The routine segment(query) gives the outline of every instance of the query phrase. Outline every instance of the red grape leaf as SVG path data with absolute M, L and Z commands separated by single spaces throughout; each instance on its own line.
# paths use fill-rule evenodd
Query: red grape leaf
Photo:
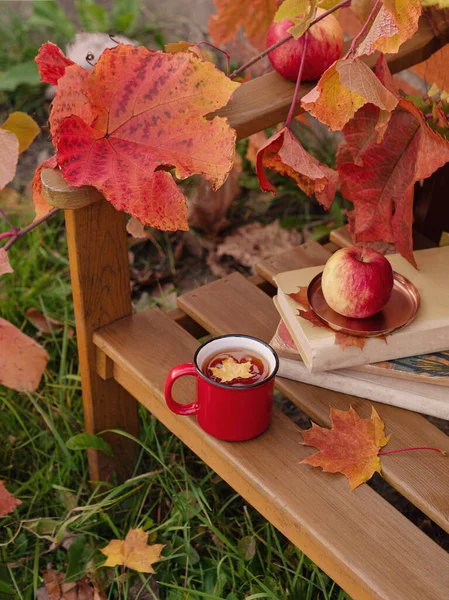
M 22 504 L 22 501 L 18 499 L 5 488 L 4 481 L 0 481 L 0 518 L 14 511 L 16 507 Z
M 37 388 L 48 361 L 49 356 L 46 350 L 34 340 L 23 333 L 17 328 L 6 320 L 0 318 L 0 348 L 8 348 L 8 352 L 0 352 L 0 383 L 17 391 L 25 391 L 34 392 Z
M 34 207 L 36 214 L 35 220 L 36 220 L 44 216 L 54 208 L 48 204 L 44 198 L 42 192 L 42 185 L 41 174 L 43 169 L 48 168 L 57 168 L 57 160 L 56 156 L 52 156 L 39 165 L 35 171 L 32 183 L 32 196 Z
M 342 59 L 337 61 L 326 70 L 315 88 L 302 98 L 301 103 L 304 109 L 334 130 L 340 130 L 354 115 L 358 110 L 367 103 L 371 103 L 380 108 L 378 128 L 382 130 L 388 121 L 391 112 L 396 107 L 398 100 L 380 81 L 367 65 L 359 59 Z
M 16 135 L 9 131 L 4 130 L 0 128 L 0 191 L 14 178 L 19 154 L 19 141 Z
M 383 0 L 383 5 L 380 9 L 365 38 L 358 47 L 355 56 L 368 55 L 378 51 L 386 53 L 397 53 L 402 43 L 411 38 L 418 28 L 418 22 L 422 11 L 421 0 Z
M 9 273 L 13 273 L 14 271 L 10 264 L 7 252 L 4 248 L 0 248 L 0 275 L 6 274 Z
M 378 451 L 389 442 L 390 436 L 385 436 L 384 424 L 373 406 L 370 419 L 362 419 L 351 406 L 348 411 L 343 411 L 330 407 L 331 429 L 321 427 L 313 423 L 311 428 L 307 430 L 300 430 L 304 440 L 304 445 L 309 445 L 318 448 L 319 452 L 304 459 L 300 463 L 309 464 L 315 467 L 321 467 L 325 472 L 334 473 L 342 473 L 348 478 L 351 491 L 361 484 L 369 480 L 376 472 L 381 473 L 381 466 Z
M 335 344 L 340 346 L 343 350 L 348 347 L 353 346 L 360 348 L 362 351 L 368 338 L 358 336 L 354 336 L 343 333 L 336 332 L 317 316 L 315 312 L 311 308 L 308 300 L 307 291 L 307 286 L 299 286 L 298 292 L 288 294 L 292 299 L 303 307 L 303 309 L 298 309 L 298 315 L 312 323 L 314 327 L 320 327 L 332 332 L 335 336 Z
M 257 48 L 261 49 L 265 49 L 266 37 L 268 29 L 272 23 L 277 9 L 278 0 L 215 0 L 215 6 L 217 11 L 217 15 L 212 15 L 209 21 L 209 33 L 214 43 L 218 45 L 226 43 L 235 37 L 240 27 L 244 26 L 247 39 Z
M 211 181 L 214 190 L 221 186 L 232 168 L 235 144 L 235 133 L 224 118 L 205 119 L 206 115 L 225 105 L 239 84 L 232 82 L 209 62 L 200 60 L 190 52 L 171 54 L 121 44 L 114 48 L 105 50 L 93 70 L 85 79 L 85 87 L 89 100 L 88 121 L 83 120 L 83 115 L 75 115 L 63 120 L 56 131 L 58 161 L 65 179 L 73 186 L 91 185 L 99 189 L 118 210 L 124 210 L 145 224 L 167 230 L 187 229 L 185 198 L 166 169 L 174 167 L 176 177 L 183 179 L 194 174 L 201 174 Z
M 42 81 L 50 84 L 57 85 L 60 77 L 64 75 L 67 66 L 75 64 L 73 61 L 65 56 L 58 46 L 50 42 L 47 42 L 40 47 L 38 54 L 35 59 Z
M 125 540 L 113 540 L 105 547 L 99 550 L 108 558 L 102 566 L 110 567 L 119 566 L 127 567 L 140 572 L 150 573 L 154 573 L 153 563 L 161 560 L 161 551 L 165 546 L 160 544 L 148 545 L 148 539 L 149 533 L 144 531 L 141 527 L 137 529 L 130 529 Z
M 318 201 L 328 210 L 332 203 L 338 184 L 338 173 L 321 163 L 305 150 L 289 128 L 285 127 L 269 138 L 257 153 L 257 176 L 262 190 L 277 193 L 274 187 L 267 179 L 264 166 L 279 173 L 288 176 L 309 196 L 315 194 Z
M 350 220 L 351 231 L 355 240 L 361 242 L 370 242 L 380 240 L 394 243 L 398 251 L 414 265 L 412 238 L 413 204 L 413 187 L 415 182 L 428 177 L 449 160 L 449 143 L 428 126 L 422 113 L 412 102 L 401 99 L 398 107 L 393 113 L 381 143 L 376 143 L 373 132 L 379 109 L 371 105 L 365 105 L 344 129 L 345 141 L 340 147 L 337 156 L 337 167 L 340 174 L 341 191 L 345 197 L 354 203 L 354 211 Z

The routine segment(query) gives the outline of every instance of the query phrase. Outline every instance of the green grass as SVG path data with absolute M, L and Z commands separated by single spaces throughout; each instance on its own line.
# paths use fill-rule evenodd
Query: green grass
M 33 600 L 43 583 L 42 574 L 49 567 L 65 573 L 68 580 L 75 581 L 86 574 L 103 585 L 107 598 L 240 600 L 244 599 L 347 600 L 347 596 L 321 571 L 147 412 L 141 411 L 140 456 L 133 476 L 123 483 L 112 485 L 101 492 L 89 488 L 86 452 L 71 450 L 65 445 L 71 437 L 83 431 L 83 418 L 75 339 L 68 340 L 67 329 L 73 322 L 63 219 L 57 216 L 12 246 L 10 257 L 15 273 L 1 278 L 2 315 L 34 337 L 37 333 L 24 316 L 26 308 L 36 307 L 66 323 L 65 332 L 39 338 L 52 356 L 38 393 L 22 394 L 0 388 L 0 478 L 23 503 L 14 513 L 1 519 L 0 542 L 0 599 L 13 598 Z M 149 534 L 149 542 L 166 544 L 163 561 L 157 563 L 155 577 L 127 570 L 98 568 L 105 557 L 98 551 L 114 538 L 123 539 L 131 527 L 143 527 Z

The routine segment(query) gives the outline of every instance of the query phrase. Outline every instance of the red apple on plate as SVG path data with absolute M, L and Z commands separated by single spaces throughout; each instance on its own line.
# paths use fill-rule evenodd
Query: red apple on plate
M 358 318 L 364 318 L 369 317 L 380 311 L 389 301 L 393 287 L 393 273 L 389 261 L 380 253 L 372 249 L 353 246 L 335 251 L 326 264 L 322 276 L 322 291 L 327 304 L 336 312 L 347 317 Z
M 317 80 L 341 55 L 344 39 L 342 28 L 336 18 L 331 14 L 309 28 L 309 37 L 302 79 L 304 81 Z M 303 34 L 302 38 L 289 40 L 276 49 L 269 53 L 268 57 L 274 69 L 282 76 L 296 82 L 303 52 L 305 38 Z M 272 23 L 267 34 L 267 47 L 269 47 L 288 35 L 288 30 L 295 24 L 290 19 L 286 18 L 277 23 Z M 324 9 L 317 9 L 317 16 L 323 13 Z

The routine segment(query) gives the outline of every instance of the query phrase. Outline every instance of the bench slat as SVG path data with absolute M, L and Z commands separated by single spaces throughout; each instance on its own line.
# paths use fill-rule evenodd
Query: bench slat
M 270 342 L 279 321 L 279 316 L 270 298 L 237 272 L 224 278 L 185 294 L 178 299 L 178 306 L 214 335 L 233 333 L 246 333 Z M 277 387 L 319 424 L 329 424 L 329 406 L 347 410 L 351 404 L 361 415 L 368 417 L 371 411 L 370 405 L 375 403 L 376 409 L 386 425 L 386 432 L 393 434 L 388 449 L 416 446 L 433 446 L 449 452 L 449 437 L 445 435 L 419 414 L 383 404 L 379 404 L 281 378 L 277 378 Z M 449 532 L 449 458 L 430 452 L 414 452 L 382 457 L 383 473 L 386 480 L 444 529 Z
M 449 589 L 449 560 L 445 552 L 368 486 L 362 486 L 351 494 L 344 477 L 323 475 L 320 470 L 297 463 L 312 450 L 299 444 L 300 436 L 293 422 L 276 409 L 270 427 L 265 434 L 249 442 L 237 443 L 221 442 L 203 433 L 193 418 L 175 416 L 166 406 L 163 393 L 165 378 L 169 369 L 176 364 L 191 360 L 198 342 L 157 308 L 112 323 L 93 334 L 95 344 L 114 361 L 114 378 L 135 397 L 295 544 L 323 569 L 355 599 L 441 600 L 442 591 Z M 185 377 L 176 384 L 174 394 L 185 401 L 192 401 L 194 392 L 194 378 Z

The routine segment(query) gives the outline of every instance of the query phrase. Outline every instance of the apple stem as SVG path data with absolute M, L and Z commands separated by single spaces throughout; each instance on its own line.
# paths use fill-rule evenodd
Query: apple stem
M 378 455 L 386 455 L 390 454 L 403 452 L 408 451 L 422 450 L 427 451 L 434 451 L 439 453 L 445 456 L 447 456 L 447 452 L 437 448 L 429 447 L 411 447 L 407 448 L 404 448 L 392 450 L 378 452 Z
M 376 1 L 367 19 L 362 28 L 359 32 L 353 39 L 350 47 L 348 51 L 344 57 L 346 60 L 350 55 L 354 55 L 356 47 L 360 40 L 367 32 L 370 27 L 372 22 L 377 15 L 378 10 L 381 4 L 381 0 L 376 0 Z
M 289 34 L 259 54 L 255 56 L 246 63 L 237 69 L 230 75 L 230 79 L 234 79 L 242 72 L 266 56 L 271 52 L 276 49 L 283 44 L 293 38 L 293 34 Z M 311 21 L 309 28 L 316 23 L 320 21 L 330 14 L 341 8 L 347 7 L 351 5 L 351 0 L 342 0 L 342 1 L 317 17 Z
M 198 47 L 202 45 L 207 45 L 212 48 L 220 52 L 226 56 L 227 64 L 227 76 L 230 77 L 230 64 L 231 58 L 229 53 L 207 41 L 202 41 L 197 44 Z
M 290 127 L 290 123 L 294 115 L 294 111 L 297 101 L 302 78 L 304 67 L 308 44 L 309 33 L 307 30 L 304 35 L 304 43 L 302 55 L 295 88 L 290 109 L 285 122 L 285 127 L 288 128 Z

